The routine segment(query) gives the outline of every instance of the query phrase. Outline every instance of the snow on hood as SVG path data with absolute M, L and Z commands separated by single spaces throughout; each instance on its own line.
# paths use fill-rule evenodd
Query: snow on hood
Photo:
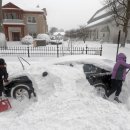
M 37 37 L 37 39 L 47 40 L 45 41 L 49 42 L 50 40 L 50 39 L 49 35 L 45 34 L 38 34 Z

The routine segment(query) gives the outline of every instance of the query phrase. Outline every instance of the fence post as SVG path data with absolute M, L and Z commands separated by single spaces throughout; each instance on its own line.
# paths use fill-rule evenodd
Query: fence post
M 29 58 L 30 56 L 29 49 L 29 45 L 27 48 L 28 56 Z
M 100 55 L 101 57 L 102 55 L 102 45 L 101 43 Z
M 71 56 L 72 54 L 72 39 L 71 41 Z
M 59 57 L 59 46 L 57 42 L 57 57 Z
M 86 53 L 87 55 L 87 50 L 88 48 L 86 44 L 86 46 Z

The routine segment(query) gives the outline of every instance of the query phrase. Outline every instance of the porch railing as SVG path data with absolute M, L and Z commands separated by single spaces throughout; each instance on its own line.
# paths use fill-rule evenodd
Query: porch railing
M 3 24 L 10 23 L 19 23 L 24 24 L 24 20 L 18 19 L 3 19 Z

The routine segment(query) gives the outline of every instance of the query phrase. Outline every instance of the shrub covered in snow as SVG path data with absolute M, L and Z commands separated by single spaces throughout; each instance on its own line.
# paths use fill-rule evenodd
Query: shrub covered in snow
M 50 41 L 50 36 L 46 34 L 38 34 L 37 37 L 37 39 L 47 40 L 45 41 L 48 42 Z
M 22 38 L 21 42 L 23 43 L 21 44 L 29 45 L 33 43 L 33 37 L 29 35 L 26 35 L 26 36 Z
M 0 33 L 0 47 L 7 47 L 7 43 L 6 38 L 4 33 Z

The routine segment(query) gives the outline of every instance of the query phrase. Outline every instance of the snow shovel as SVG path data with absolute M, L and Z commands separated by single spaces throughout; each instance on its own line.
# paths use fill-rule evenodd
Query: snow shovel
M 130 70 L 130 69 L 126 72 L 127 75 L 128 73 Z
M 10 103 L 8 99 L 2 99 L 4 100 L 0 100 L 0 112 L 2 112 L 8 110 L 12 108 Z

